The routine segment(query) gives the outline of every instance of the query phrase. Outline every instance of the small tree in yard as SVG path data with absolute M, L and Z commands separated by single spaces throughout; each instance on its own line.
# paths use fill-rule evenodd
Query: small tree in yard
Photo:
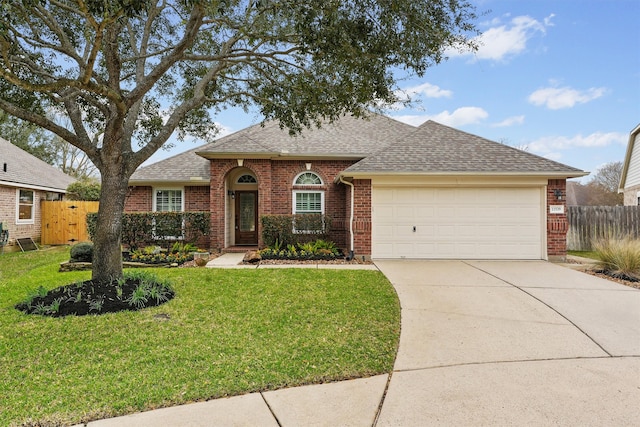
M 348 112 L 363 117 L 370 107 L 395 102 L 394 68 L 421 75 L 427 68 L 445 59 L 446 49 L 473 49 L 475 10 L 466 0 L 364 0 L 360 1 L 294 0 L 4 0 L 0 2 L 0 109 L 11 115 L 44 128 L 83 151 L 100 171 L 102 189 L 95 238 L 93 280 L 109 281 L 123 276 L 120 245 L 122 217 L 129 178 L 136 168 L 164 145 L 175 130 L 180 139 L 189 134 L 204 138 L 216 133 L 211 115 L 227 107 L 256 107 L 265 119 L 275 119 L 295 133 L 326 120 L 331 121 Z M 52 113 L 63 121 L 50 119 Z

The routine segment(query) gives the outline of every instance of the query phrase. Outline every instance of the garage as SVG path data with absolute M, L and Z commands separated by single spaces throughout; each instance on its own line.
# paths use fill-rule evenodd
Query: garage
M 472 187 L 410 187 L 372 186 L 372 259 L 396 258 L 433 259 L 544 259 L 546 255 L 544 235 L 544 187 L 516 187 L 512 188 Z

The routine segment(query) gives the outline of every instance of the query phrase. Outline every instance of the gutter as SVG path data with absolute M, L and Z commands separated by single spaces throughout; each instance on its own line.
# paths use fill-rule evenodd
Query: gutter
M 350 195 L 350 218 L 349 222 L 350 244 L 350 250 L 349 254 L 346 258 L 347 261 L 351 261 L 354 257 L 354 235 L 353 231 L 354 211 L 354 185 L 351 183 L 343 179 L 342 175 L 339 176 L 339 181 L 344 184 L 349 186 L 351 188 Z

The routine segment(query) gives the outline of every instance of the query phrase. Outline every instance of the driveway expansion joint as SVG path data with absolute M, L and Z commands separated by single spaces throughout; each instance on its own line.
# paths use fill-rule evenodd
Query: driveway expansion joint
M 499 365 L 504 364 L 527 363 L 558 361 L 579 360 L 606 360 L 613 359 L 636 358 L 640 357 L 640 356 L 588 356 L 584 357 L 568 357 L 550 358 L 528 359 L 505 360 L 497 361 L 469 362 L 445 365 L 437 365 L 418 368 L 400 369 L 396 369 L 393 371 L 397 373 L 410 372 L 414 372 L 438 369 L 447 368 L 453 368 L 463 366 Z
M 562 313 L 558 310 L 544 301 L 528 292 L 525 288 L 534 288 L 530 286 L 526 287 L 521 287 L 504 279 L 493 274 L 477 266 L 464 262 L 466 264 L 478 270 L 514 287 L 547 307 L 556 313 L 567 321 L 588 338 L 605 353 L 610 357 L 615 356 L 610 352 L 608 351 L 598 342 L 584 330 Z M 539 287 L 534 289 L 540 289 Z

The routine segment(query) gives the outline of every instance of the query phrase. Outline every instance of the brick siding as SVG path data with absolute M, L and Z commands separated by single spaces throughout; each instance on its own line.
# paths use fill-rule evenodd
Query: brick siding
M 567 244 L 566 237 L 568 229 L 568 223 L 566 211 L 566 179 L 556 179 L 554 180 L 548 180 L 547 191 L 547 247 L 547 254 L 550 259 L 562 259 L 566 258 L 567 248 Z M 564 206 L 564 213 L 560 214 L 551 214 L 549 208 L 552 205 L 556 206 L 560 205 Z M 558 200 L 554 190 L 560 190 L 562 194 L 562 199 Z
M 348 223 L 346 204 L 346 186 L 334 182 L 338 173 L 355 162 L 339 160 L 333 161 L 322 160 L 314 161 L 251 159 L 244 159 L 243 167 L 249 169 L 255 176 L 258 182 L 258 214 L 291 214 L 293 190 L 324 190 L 325 214 L 330 216 L 332 220 L 330 237 L 339 247 L 346 249 L 348 245 L 347 239 Z M 239 166 L 236 159 L 213 159 L 211 163 L 211 192 L 212 246 L 217 249 L 222 249 L 225 245 L 225 212 L 226 188 L 225 183 L 230 172 Z M 306 163 L 311 163 L 310 171 L 319 175 L 323 182 L 323 186 L 293 186 L 294 179 L 299 173 L 307 171 Z M 258 223 L 259 246 L 263 245 L 260 226 Z
M 137 186 L 133 187 L 129 187 L 127 196 L 125 202 L 125 212 L 151 212 L 153 209 L 152 202 L 153 204 L 153 198 L 152 187 L 148 186 Z

